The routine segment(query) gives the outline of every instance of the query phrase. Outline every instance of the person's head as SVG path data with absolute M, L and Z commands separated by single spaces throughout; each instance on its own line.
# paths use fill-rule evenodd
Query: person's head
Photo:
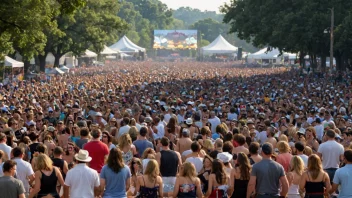
M 185 127 L 182 131 L 182 137 L 183 137 L 187 138 L 190 137 L 190 130 L 186 128 Z
M 25 152 L 24 148 L 20 147 L 14 147 L 16 148 L 12 149 L 12 153 L 14 158 L 23 158 L 25 153 Z
M 288 138 L 285 134 L 281 134 L 279 138 L 279 141 L 283 141 L 288 142 Z
M 144 175 L 147 175 L 152 181 L 156 181 L 155 180 L 159 174 L 160 173 L 159 169 L 159 165 L 156 160 L 152 159 L 148 162 L 148 163 L 144 172 Z
M 102 141 L 107 144 L 112 142 L 112 137 L 107 131 L 103 131 L 105 132 L 102 132 Z
M 65 127 L 61 132 L 63 134 L 71 134 L 71 131 L 69 127 Z
M 200 134 L 204 136 L 208 136 L 212 133 L 211 132 L 209 128 L 209 127 L 202 127 L 200 131 Z
M 93 129 L 92 131 L 92 135 L 93 139 L 99 139 L 101 135 L 101 130 L 99 129 Z
M 311 156 L 313 153 L 312 149 L 310 148 L 312 147 L 306 146 L 305 147 L 303 153 L 304 154 L 308 156 Z
M 314 154 L 313 154 L 309 156 L 308 161 L 308 165 L 307 169 L 310 173 L 312 177 L 313 180 L 318 178 L 319 173 L 323 170 L 322 165 L 322 163 L 318 155 Z
M 350 149 L 346 149 L 348 150 L 345 150 L 344 154 L 345 162 L 349 164 L 351 164 L 352 162 L 352 150 Z
M 262 145 L 262 149 L 261 153 L 262 151 L 262 156 L 267 158 L 272 156 L 273 152 L 273 147 L 271 143 L 265 143 Z
M 154 149 L 152 148 L 149 148 L 145 149 L 145 150 L 142 155 L 142 158 L 140 159 L 155 159 L 155 155 L 156 153 Z
M 183 163 L 181 167 L 180 176 L 188 178 L 193 178 L 197 177 L 197 175 L 195 167 L 192 163 L 188 162 L 184 162 L 186 163 Z
M 252 142 L 249 146 L 249 148 L 248 149 L 250 154 L 253 155 L 260 154 L 258 152 L 260 147 L 259 143 L 255 142 Z
M 53 153 L 54 157 L 58 157 L 64 154 L 64 150 L 59 146 L 58 146 L 54 148 Z
M 120 170 L 124 167 L 124 163 L 122 157 L 122 153 L 120 149 L 116 148 L 112 148 L 110 151 L 107 161 L 107 163 L 108 167 L 114 171 L 115 173 L 119 173 Z
M 280 153 L 288 153 L 290 151 L 290 147 L 288 143 L 285 141 L 280 141 L 277 143 L 277 147 Z
M 305 135 L 307 140 L 311 138 L 315 139 L 316 137 L 316 131 L 314 127 L 308 127 L 305 132 L 307 133 Z
M 47 154 L 47 146 L 45 144 L 41 143 L 39 143 L 36 148 L 39 153 L 43 154 Z
M 142 168 L 142 164 L 140 159 L 135 157 L 134 156 L 131 162 L 131 174 L 133 175 L 137 175 L 137 174 Z
M 336 134 L 335 134 L 334 130 L 330 129 L 328 129 L 326 133 L 326 137 L 327 136 L 329 140 L 331 140 L 335 139 Z
M 290 164 L 290 171 L 295 172 L 299 175 L 302 175 L 304 170 L 304 163 L 301 157 L 297 156 L 293 156 L 291 159 Z
M 3 167 L 3 172 L 8 174 L 12 176 L 14 176 L 16 172 L 17 168 L 17 166 L 15 165 L 17 165 L 16 161 L 10 160 L 8 160 L 4 162 Z
M 120 149 L 122 149 L 126 147 L 127 146 L 131 146 L 132 142 L 132 140 L 129 134 L 127 133 L 126 133 L 121 136 L 120 137 L 118 140 L 118 144 Z
M 51 159 L 45 154 L 39 154 L 36 161 L 36 165 L 38 170 L 40 170 L 51 171 L 53 168 L 53 163 Z
M 217 159 L 214 159 L 212 165 L 212 173 L 215 174 L 216 180 L 219 183 L 217 184 L 221 184 L 221 185 L 225 183 L 226 182 L 222 179 L 224 178 L 226 173 L 225 174 L 224 166 L 223 162 Z
M 242 146 L 246 143 L 246 139 L 244 135 L 240 134 L 239 133 L 236 137 L 236 142 L 241 146 Z
M 241 179 L 248 180 L 249 180 L 250 176 L 250 171 L 251 167 L 250 162 L 247 155 L 242 152 L 241 152 L 237 154 L 237 163 L 239 166 L 241 173 Z
M 80 136 L 83 137 L 88 137 L 89 135 L 89 129 L 86 127 L 82 127 L 80 130 Z
M 148 128 L 146 127 L 141 127 L 139 132 L 140 136 L 145 137 L 146 137 L 146 136 L 148 132 Z
M 160 141 L 160 142 L 163 147 L 169 147 L 169 139 L 166 137 L 162 137 Z
M 222 147 L 223 152 L 225 152 L 232 153 L 233 149 L 233 145 L 232 142 L 228 141 L 223 144 L 223 149 Z
M 196 141 L 195 141 L 191 144 L 191 148 L 192 152 L 197 153 L 199 152 L 201 148 L 200 144 Z
M 203 141 L 203 150 L 204 148 L 206 152 L 211 151 L 214 149 L 214 145 L 213 145 L 211 140 L 207 139 Z
M 213 160 L 214 159 L 209 156 L 210 155 L 205 155 L 203 161 L 203 167 L 206 168 L 211 168 L 212 166 Z
M 215 140 L 215 144 L 213 145 L 215 145 L 215 149 L 218 150 L 222 150 L 223 144 L 223 140 L 219 138 Z
M 295 148 L 297 151 L 298 152 L 302 153 L 304 151 L 305 147 L 303 143 L 301 142 L 296 142 L 295 144 Z

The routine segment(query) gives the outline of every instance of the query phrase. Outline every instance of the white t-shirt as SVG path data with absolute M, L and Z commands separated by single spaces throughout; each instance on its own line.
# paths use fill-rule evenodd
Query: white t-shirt
M 212 133 L 216 133 L 216 127 L 221 124 L 221 120 L 216 116 L 213 118 L 209 118 L 208 120 L 211 125 L 211 131 Z
M 188 157 L 186 160 L 186 162 L 190 162 L 191 163 L 195 166 L 197 174 L 200 172 L 203 166 L 203 158 L 199 157 Z
M 164 137 L 165 132 L 164 125 L 162 121 L 160 121 L 156 127 L 158 131 L 157 134 L 157 138 L 155 139 L 162 139 L 160 138 Z
M 130 126 L 129 125 L 125 125 L 125 126 L 120 127 L 119 131 L 117 135 L 117 139 L 118 138 L 124 134 L 129 132 Z
M 73 168 L 67 172 L 66 178 L 65 181 L 65 185 L 70 187 L 70 197 L 75 198 L 82 198 L 89 197 L 93 198 L 94 196 L 94 187 L 96 187 L 100 186 L 100 181 L 98 173 L 93 169 L 89 168 L 86 164 L 82 163 L 83 164 L 78 164 Z
M 168 123 L 171 117 L 171 114 L 168 113 L 164 115 L 164 120 L 167 124 Z
M 330 140 L 324 143 L 323 143 L 319 146 L 318 153 L 321 153 L 322 155 L 322 159 L 323 169 L 334 168 L 339 168 L 340 158 L 340 156 L 344 153 L 344 149 L 342 145 L 338 143 L 334 140 Z
M 8 159 L 11 159 L 11 152 L 12 148 L 5 143 L 0 143 L 0 150 L 4 151 L 8 156 Z
M 23 160 L 19 158 L 15 158 L 12 160 L 16 161 L 17 165 L 17 169 L 16 173 L 17 175 L 17 179 L 21 180 L 24 186 L 26 193 L 29 193 L 29 183 L 27 178 L 32 175 L 34 174 L 34 172 L 30 163 Z
M 180 155 L 185 156 L 186 156 L 192 153 L 192 150 L 190 149 L 185 151 Z
M 259 137 L 260 143 L 261 145 L 265 143 L 267 139 L 267 132 L 266 131 L 262 131 L 260 132 L 259 133 Z
M 322 140 L 324 132 L 324 128 L 322 124 L 319 124 L 314 127 L 316 131 L 317 138 L 318 140 Z
M 298 156 L 302 159 L 304 163 L 304 167 L 307 168 L 308 164 L 308 156 L 304 154 L 300 155 L 296 155 Z

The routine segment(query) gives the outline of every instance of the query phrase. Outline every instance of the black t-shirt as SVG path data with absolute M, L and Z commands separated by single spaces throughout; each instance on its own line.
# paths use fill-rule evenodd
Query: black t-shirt
M 29 145 L 29 147 L 31 154 L 31 158 L 30 162 L 31 162 L 33 158 L 33 154 L 38 151 L 37 148 L 37 146 L 40 144 L 38 143 L 31 143 L 33 144 Z

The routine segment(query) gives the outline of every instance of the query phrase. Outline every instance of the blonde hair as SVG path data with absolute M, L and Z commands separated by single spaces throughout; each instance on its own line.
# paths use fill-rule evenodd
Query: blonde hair
M 53 170 L 53 163 L 52 161 L 47 155 L 43 154 L 39 154 L 36 159 L 36 169 L 39 170 L 45 170 L 49 171 Z
M 210 150 L 214 149 L 214 145 L 212 144 L 211 140 L 207 139 L 203 141 L 203 147 L 206 149 Z
M 283 141 L 288 142 L 288 138 L 285 134 L 281 134 L 279 138 L 279 141 Z
M 302 175 L 304 170 L 304 163 L 301 157 L 297 156 L 293 156 L 291 159 L 290 164 L 290 168 L 291 168 L 290 170 L 295 172 L 299 175 Z
M 193 164 L 189 162 L 184 162 L 186 163 L 183 163 L 182 167 L 183 167 L 181 172 L 180 175 L 180 176 L 185 177 L 187 177 L 191 179 L 191 181 L 193 177 L 194 179 L 197 175 L 196 170 Z
M 129 134 L 127 133 L 125 134 L 123 134 L 118 140 L 118 145 L 120 149 L 123 149 L 124 147 L 132 144 L 132 140 Z
M 280 141 L 277 143 L 277 147 L 280 153 L 286 153 L 290 151 L 290 147 L 288 143 L 289 142 L 284 141 Z
M 144 172 L 144 175 L 147 175 L 149 180 L 153 182 L 154 181 L 155 181 L 157 177 L 160 173 L 159 168 L 159 166 L 156 160 L 152 159 L 150 159 L 150 161 L 148 163 Z
M 319 174 L 322 170 L 322 163 L 318 155 L 314 154 L 313 153 L 310 157 L 309 155 L 308 162 L 308 167 L 307 169 L 309 173 L 310 173 L 313 180 L 318 179 L 316 178 L 320 175 Z
M 305 155 L 310 156 L 314 153 L 313 152 L 312 150 L 309 146 L 305 146 L 305 148 L 303 152 Z
M 142 155 L 142 158 L 140 159 L 147 159 L 150 154 L 152 154 L 153 148 L 149 148 L 145 149 L 145 150 Z

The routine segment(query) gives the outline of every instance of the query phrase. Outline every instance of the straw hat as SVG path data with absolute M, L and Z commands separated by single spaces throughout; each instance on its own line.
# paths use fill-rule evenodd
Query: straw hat
M 78 154 L 75 154 L 75 158 L 77 161 L 84 162 L 89 162 L 93 159 L 89 156 L 89 152 L 86 150 L 81 149 Z

